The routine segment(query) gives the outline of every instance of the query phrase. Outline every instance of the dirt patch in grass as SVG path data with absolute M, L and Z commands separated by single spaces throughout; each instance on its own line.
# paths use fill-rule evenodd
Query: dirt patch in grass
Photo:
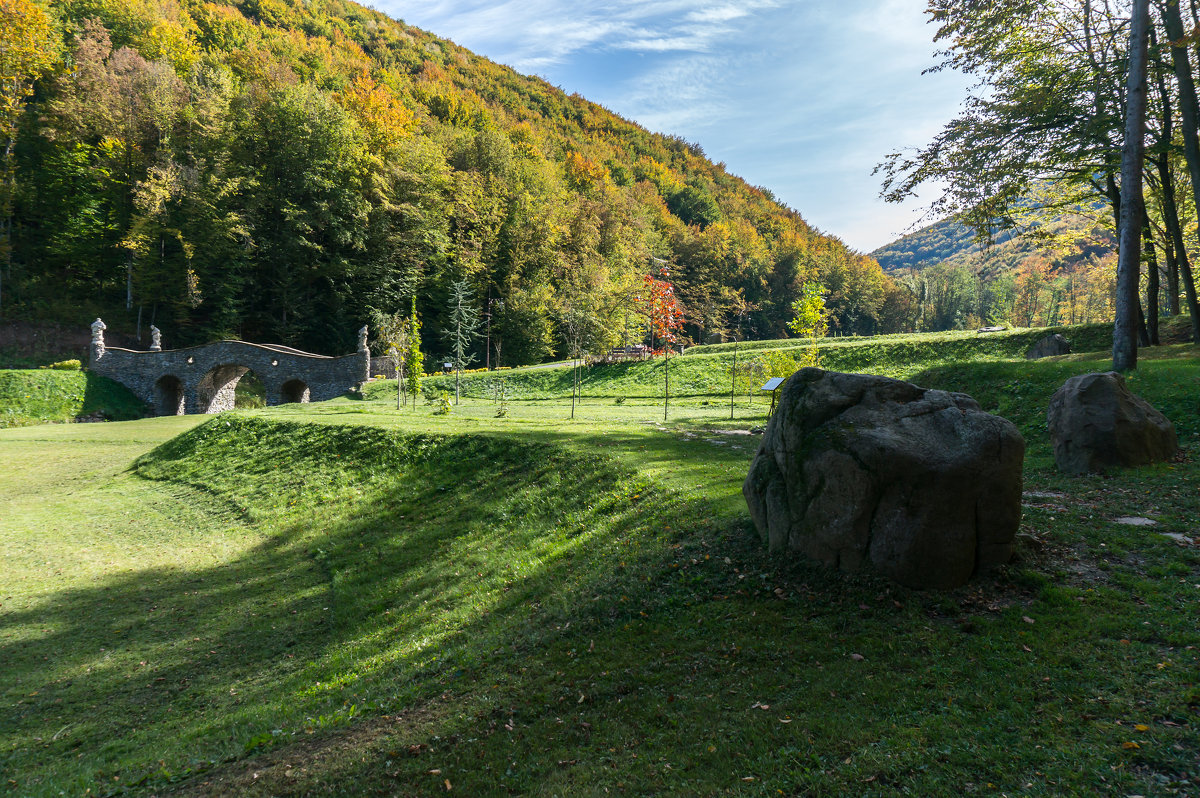
M 428 752 L 425 727 L 431 720 L 444 714 L 453 697 L 448 693 L 425 705 L 407 708 L 401 712 L 366 719 L 347 729 L 304 736 L 289 744 L 263 753 L 220 764 L 176 786 L 159 791 L 155 795 L 177 798 L 220 798 L 224 796 L 256 794 L 279 795 L 320 792 L 322 774 L 337 770 L 336 763 L 346 758 L 361 759 L 367 756 L 387 758 L 416 757 Z

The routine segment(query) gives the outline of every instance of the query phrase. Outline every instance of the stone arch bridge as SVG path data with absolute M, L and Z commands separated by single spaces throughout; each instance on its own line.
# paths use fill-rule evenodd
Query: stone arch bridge
M 370 356 L 366 344 L 366 326 L 359 331 L 359 352 L 339 357 L 312 354 L 284 346 L 258 344 L 229 340 L 175 350 L 162 350 L 159 331 L 152 327 L 152 347 L 147 351 L 105 347 L 103 336 L 104 323 L 98 318 L 92 325 L 92 342 L 89 361 L 89 370 L 123 384 L 151 407 L 156 415 L 175 415 L 219 412 L 233 408 L 236 385 L 246 373 L 253 372 L 264 384 L 267 405 L 332 399 L 358 387 L 369 379 Z

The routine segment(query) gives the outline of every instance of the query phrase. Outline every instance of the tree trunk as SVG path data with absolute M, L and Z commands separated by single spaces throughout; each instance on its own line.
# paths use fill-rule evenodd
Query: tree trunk
M 1142 171 L 1144 156 L 1145 117 L 1149 15 L 1148 0 L 1134 0 L 1130 29 L 1129 60 L 1127 79 L 1127 98 L 1121 176 L 1121 205 L 1113 349 L 1113 369 L 1120 372 L 1134 370 L 1137 365 L 1137 323 L 1139 312 L 1140 245 L 1142 214 Z
M 1197 99 L 1188 51 L 1184 42 L 1184 32 L 1177 0 L 1167 0 L 1163 7 L 1163 20 L 1171 45 L 1172 61 L 1179 89 L 1179 101 L 1184 142 L 1184 151 L 1189 170 L 1194 197 L 1200 204 L 1200 137 L 1197 132 Z M 1184 249 L 1179 249 L 1180 271 L 1191 319 L 1193 341 L 1200 342 L 1200 309 L 1197 305 L 1196 291 L 1191 268 Z
M 667 340 L 664 350 L 664 422 L 668 417 L 669 393 L 669 370 L 670 348 L 671 344 Z
M 1176 316 L 1180 314 L 1179 295 L 1179 264 L 1172 241 L 1168 238 L 1164 246 L 1164 251 L 1166 262 L 1166 275 L 1167 306 L 1166 311 L 1169 316 Z
M 1167 235 L 1164 244 L 1164 251 L 1167 263 L 1167 307 L 1169 315 L 1179 315 L 1180 311 L 1179 295 L 1181 263 L 1187 259 L 1187 254 L 1184 244 L 1181 224 L 1179 219 L 1174 190 L 1173 179 L 1168 160 L 1165 156 L 1158 165 L 1161 187 L 1161 208 Z
M 1173 98 L 1168 90 L 1160 53 L 1155 60 L 1155 74 L 1162 112 L 1162 121 L 1159 140 L 1161 154 L 1155 162 L 1160 186 L 1160 206 L 1166 231 L 1163 241 L 1167 288 L 1167 313 L 1172 316 L 1180 314 L 1179 295 L 1179 256 L 1186 258 L 1181 225 L 1179 220 L 1171 164 L 1171 154 L 1173 138 Z M 1158 49 L 1153 27 L 1151 31 L 1151 45 Z M 1192 9 L 1195 15 L 1195 5 L 1193 0 Z
M 394 369 L 397 381 L 397 410 L 401 409 L 406 393 L 404 383 L 403 362 L 397 350 L 392 350 L 395 352 L 392 357 Z
M 1143 225 L 1142 230 L 1143 246 L 1147 267 L 1146 316 L 1147 344 L 1156 346 L 1160 344 L 1159 327 L 1159 301 L 1160 285 L 1159 272 L 1154 241 L 1147 216 L 1143 213 Z

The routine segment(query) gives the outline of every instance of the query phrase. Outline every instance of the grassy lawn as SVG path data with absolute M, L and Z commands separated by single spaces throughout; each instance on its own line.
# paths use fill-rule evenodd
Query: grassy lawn
M 573 420 L 552 386 L 520 392 L 501 419 L 493 402 L 472 397 L 444 417 L 425 404 L 397 411 L 382 385 L 361 398 L 200 417 L 0 430 L 0 699 L 14 710 L 0 717 L 0 790 L 16 795 L 432 795 L 841 795 L 1197 794 L 1200 790 L 1200 633 L 1200 526 L 1200 365 L 1194 347 L 1166 347 L 1144 363 L 1130 384 L 1174 419 L 1186 450 L 1176 462 L 1130 472 L 1067 479 L 1054 472 L 1043 417 L 1048 397 L 1067 375 L 1106 368 L 1099 356 L 946 365 L 933 353 L 909 367 L 919 383 L 967 392 L 1018 424 L 1027 438 L 1026 507 L 1017 562 L 957 592 L 927 593 L 768 558 L 749 524 L 740 488 L 766 410 L 710 392 L 675 403 L 665 423 L 660 404 L 629 389 L 642 375 L 595 381 Z M 1116 523 L 1124 515 L 1153 519 L 1153 528 Z

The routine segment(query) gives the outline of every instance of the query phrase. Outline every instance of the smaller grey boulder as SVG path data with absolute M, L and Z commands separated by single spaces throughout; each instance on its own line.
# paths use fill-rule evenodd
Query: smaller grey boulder
M 1132 467 L 1171 459 L 1180 449 L 1173 424 L 1145 400 L 1129 391 L 1122 376 L 1115 372 L 1086 374 L 1070 378 L 1051 398 L 1047 418 L 1057 466 L 1063 473 L 1078 474 L 1101 471 L 1115 466 Z
M 1069 341 L 1060 334 L 1053 334 L 1042 338 L 1027 350 L 1026 359 L 1031 360 L 1060 355 L 1069 354 L 1071 350 Z

